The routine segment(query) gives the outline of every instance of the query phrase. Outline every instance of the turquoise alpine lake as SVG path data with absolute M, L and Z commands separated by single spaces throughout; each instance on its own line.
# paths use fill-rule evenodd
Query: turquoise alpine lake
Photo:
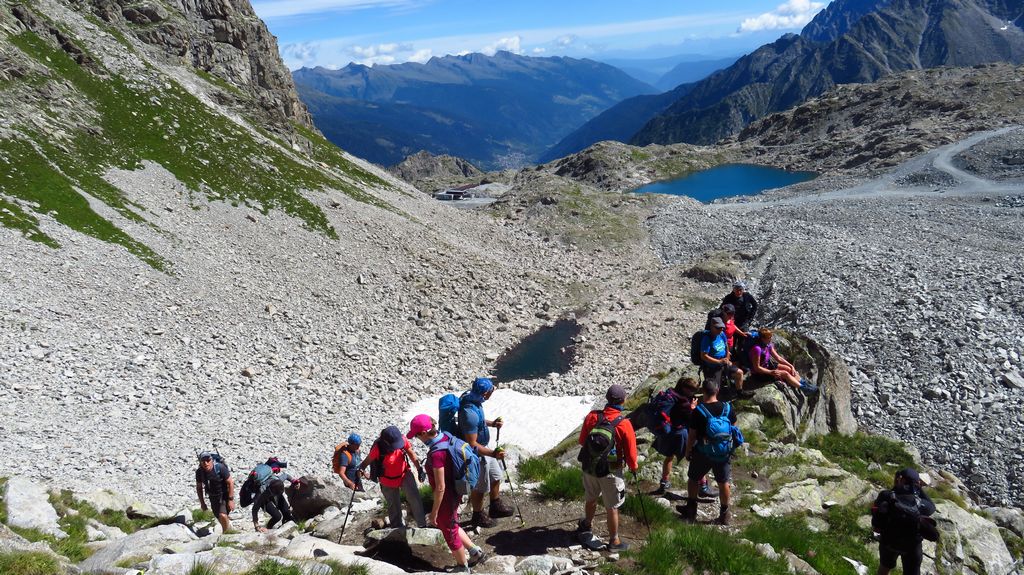
M 734 196 L 754 195 L 766 190 L 790 185 L 814 179 L 818 175 L 813 172 L 795 172 L 763 166 L 744 164 L 726 164 L 712 168 L 692 173 L 678 179 L 655 182 L 634 190 L 635 193 L 655 193 L 687 196 L 703 202 L 710 202 L 716 199 Z

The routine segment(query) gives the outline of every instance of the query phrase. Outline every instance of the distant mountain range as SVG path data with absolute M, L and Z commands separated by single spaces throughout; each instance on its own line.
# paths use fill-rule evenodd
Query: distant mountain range
M 479 166 L 490 169 L 533 162 L 543 152 L 579 126 L 621 100 L 638 95 L 656 93 L 657 89 L 609 65 L 585 59 L 563 58 L 532 58 L 499 51 L 495 56 L 475 54 L 434 58 L 424 64 L 412 63 L 370 67 L 352 64 L 338 70 L 304 68 L 292 73 L 302 99 L 307 105 L 317 126 L 333 144 L 381 165 L 392 165 L 421 150 L 466 158 Z
M 894 72 L 942 66 L 967 66 L 992 62 L 1024 63 L 1024 0 L 835 0 L 797 35 L 787 35 L 739 59 L 732 65 L 690 85 L 678 87 L 670 103 L 666 94 L 629 99 L 591 120 L 540 156 L 548 160 L 578 151 L 602 139 L 613 139 L 639 145 L 682 142 L 708 144 L 733 134 L 767 114 L 790 108 L 839 84 L 872 82 Z M 632 136 L 624 134 L 635 127 Z
M 603 62 L 616 67 L 637 79 L 652 85 L 662 91 L 672 90 L 682 84 L 693 82 L 704 78 L 716 71 L 727 67 L 733 63 L 741 56 L 737 55 L 725 57 L 713 57 L 691 54 L 682 54 L 669 57 L 650 59 L 602 59 Z

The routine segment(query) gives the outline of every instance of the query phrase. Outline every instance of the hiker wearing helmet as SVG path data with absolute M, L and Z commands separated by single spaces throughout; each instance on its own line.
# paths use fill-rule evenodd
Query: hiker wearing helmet
M 285 485 L 283 480 L 275 478 L 270 481 L 266 489 L 262 491 L 254 501 L 252 508 L 252 517 L 254 528 L 260 532 L 265 532 L 269 529 L 273 529 L 279 522 L 283 524 L 293 520 L 285 498 Z M 271 516 L 266 526 L 261 526 L 259 520 L 259 510 L 265 511 Z M 284 502 L 284 507 L 280 507 L 280 502 Z
M 914 468 L 906 468 L 896 473 L 893 488 L 879 493 L 871 509 L 873 531 L 880 533 L 878 575 L 886 575 L 895 568 L 898 560 L 902 559 L 902 567 L 904 575 L 920 575 L 923 558 L 923 540 L 936 541 L 940 538 L 935 522 L 931 517 L 936 509 L 934 504 L 923 490 L 921 477 Z
M 817 393 L 818 388 L 801 377 L 793 365 L 778 352 L 772 343 L 773 333 L 771 329 L 765 328 L 757 332 L 757 337 L 749 351 L 749 360 L 752 374 L 751 381 L 758 383 L 782 382 L 809 395 Z
M 729 509 L 731 492 L 730 488 L 731 472 L 730 462 L 733 443 L 732 429 L 736 421 L 736 414 L 729 403 L 724 403 L 718 400 L 719 384 L 715 379 L 706 379 L 703 384 L 704 397 L 702 403 L 691 413 L 688 428 L 685 458 L 690 462 L 688 468 L 688 499 L 686 505 L 677 507 L 685 519 L 692 522 L 696 520 L 698 499 L 698 483 L 711 470 L 719 487 L 720 511 L 716 523 L 727 526 L 730 522 Z M 724 436 L 721 432 L 723 428 L 728 429 Z
M 456 489 L 455 464 L 448 450 L 450 438 L 438 431 L 437 422 L 427 414 L 419 414 L 412 419 L 406 438 L 417 438 L 428 447 L 427 465 L 429 482 L 433 491 L 433 506 L 429 514 L 429 522 L 441 531 L 453 557 L 458 565 L 456 572 L 470 572 L 470 567 L 483 559 L 484 553 L 482 549 L 475 545 L 467 533 L 458 524 L 458 509 L 462 499 Z
M 360 451 L 362 439 L 360 435 L 353 433 L 348 436 L 347 440 L 336 446 L 332 463 L 333 470 L 342 480 L 346 487 L 354 491 L 363 491 L 361 480 L 364 475 L 359 472 L 362 461 Z
M 739 280 L 734 282 L 732 292 L 725 296 L 721 302 L 722 307 L 728 304 L 734 305 L 735 315 L 735 323 L 742 330 L 746 331 L 749 327 L 755 316 L 758 305 L 756 300 L 750 293 L 746 291 L 747 287 L 744 281 Z
M 607 389 L 606 397 L 607 403 L 603 410 L 592 411 L 586 416 L 578 441 L 581 447 L 579 459 L 583 465 L 583 484 L 585 492 L 585 518 L 578 521 L 578 532 L 583 533 L 590 532 L 596 511 L 598 499 L 601 498 L 606 509 L 608 536 L 607 550 L 612 551 L 622 551 L 629 547 L 618 536 L 618 508 L 625 502 L 626 490 L 623 468 L 627 467 L 635 474 L 638 468 L 636 438 L 632 424 L 622 412 L 627 393 L 622 385 L 614 384 Z
M 724 331 L 725 323 L 721 317 L 714 317 L 709 322 L 710 328 L 702 337 L 700 346 L 701 360 L 701 367 L 706 377 L 710 379 L 717 379 L 722 380 L 726 378 L 733 380 L 736 392 L 741 398 L 751 398 L 753 393 L 743 390 L 744 375 L 742 369 L 732 363 L 731 354 Z
M 489 378 L 479 377 L 474 380 L 471 390 L 461 396 L 458 414 L 458 426 L 463 440 L 472 446 L 480 457 L 481 469 L 478 483 L 473 487 L 470 499 L 473 511 L 471 523 L 478 527 L 491 527 L 496 524 L 491 518 L 511 517 L 514 511 L 500 500 L 500 489 L 502 481 L 502 472 L 497 459 L 504 459 L 503 449 L 499 445 L 493 450 L 487 447 L 490 440 L 489 426 L 498 429 L 502 427 L 502 419 L 486 420 L 482 404 L 492 396 L 495 386 Z M 490 505 L 488 511 L 483 510 L 484 494 L 489 494 Z
M 366 459 L 359 465 L 360 472 L 371 464 L 370 479 L 378 482 L 388 507 L 389 523 L 392 528 L 405 528 L 400 494 L 403 492 L 417 526 L 422 528 L 426 526 L 426 519 L 416 480 L 412 471 L 412 466 L 419 470 L 420 477 L 424 477 L 424 471 L 410 443 L 396 426 L 388 426 L 382 432 L 371 448 Z
M 207 451 L 199 453 L 199 465 L 195 472 L 196 490 L 199 500 L 201 509 L 204 511 L 208 509 L 204 494 L 209 498 L 209 508 L 214 514 L 221 526 L 223 532 L 230 530 L 231 524 L 228 515 L 234 508 L 234 481 L 228 467 L 217 454 Z

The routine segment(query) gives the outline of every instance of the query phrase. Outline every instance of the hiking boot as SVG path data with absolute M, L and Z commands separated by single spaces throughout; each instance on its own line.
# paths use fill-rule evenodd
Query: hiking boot
M 468 565 L 460 565 L 450 569 L 448 572 L 453 573 L 473 573 Z
M 489 507 L 488 514 L 491 518 L 499 518 L 510 517 L 514 515 L 514 510 L 503 503 L 499 497 L 498 499 L 491 500 Z
M 699 497 L 710 498 L 717 497 L 718 493 L 711 490 L 708 483 L 705 482 L 700 485 L 699 492 Z
M 579 519 L 577 523 L 577 533 L 586 533 L 592 531 L 592 524 L 585 519 Z
M 726 526 L 730 525 L 730 516 L 729 512 L 727 508 L 722 508 L 718 517 L 715 521 L 716 524 Z
M 681 515 L 683 520 L 691 523 L 696 521 L 697 515 L 697 506 L 696 501 L 686 503 L 686 505 L 677 505 L 676 508 Z
M 657 489 L 649 493 L 654 496 L 660 496 L 665 494 L 671 486 L 670 482 L 667 480 L 661 480 Z
M 477 512 L 473 512 L 471 520 L 471 525 L 480 528 L 490 528 L 495 526 L 496 522 L 489 517 L 486 511 L 481 511 Z
M 610 541 L 609 542 L 606 547 L 606 550 L 613 553 L 625 551 L 629 549 L 629 545 L 620 539 L 619 543 L 614 543 Z
M 802 379 L 799 388 L 805 395 L 810 396 L 815 394 L 819 391 L 817 386 L 808 382 L 806 379 Z
M 480 546 L 473 549 L 475 550 L 470 551 L 468 561 L 470 567 L 475 566 L 485 560 L 486 554 L 484 550 Z

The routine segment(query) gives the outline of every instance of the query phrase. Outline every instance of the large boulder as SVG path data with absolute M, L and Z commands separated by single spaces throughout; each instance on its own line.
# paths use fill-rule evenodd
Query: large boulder
M 404 575 L 404 570 L 388 563 L 357 555 L 357 553 L 363 551 L 363 547 L 341 545 L 309 535 L 300 535 L 291 541 L 282 554 L 286 558 L 297 560 L 306 560 L 310 559 L 323 560 L 333 560 L 347 566 L 362 565 L 375 575 Z
M 548 575 L 565 572 L 573 568 L 573 563 L 571 559 L 550 555 L 537 555 L 524 558 L 515 565 L 515 572 L 518 574 L 533 574 Z
M 999 532 L 999 526 L 982 516 L 965 510 L 953 503 L 944 501 L 937 504 L 935 518 L 941 533 L 943 557 L 955 567 L 954 571 L 977 573 L 1008 573 L 1014 562 Z
M 131 499 L 124 495 L 108 489 L 99 489 L 85 493 L 75 493 L 74 496 L 77 500 L 88 504 L 98 511 L 103 511 L 108 510 L 120 512 L 127 512 L 128 508 L 132 505 Z
M 7 522 L 9 526 L 27 529 L 33 529 L 60 539 L 67 537 L 66 533 L 61 529 L 58 523 L 58 514 L 49 500 L 48 492 L 44 486 L 24 477 L 12 477 L 7 482 L 4 498 L 8 515 Z
M 446 545 L 442 534 L 440 530 L 431 528 L 412 528 L 398 529 L 391 528 L 371 531 L 365 534 L 366 539 L 371 542 L 368 547 L 375 543 L 386 542 L 403 542 L 411 546 L 439 546 Z
M 21 552 L 31 552 L 45 554 L 55 559 L 60 565 L 60 574 L 65 575 L 79 574 L 79 570 L 75 567 L 71 565 L 65 557 L 58 555 L 44 542 L 30 542 L 12 531 L 5 525 L 0 522 L 0 553 Z
M 161 554 L 165 548 L 176 544 L 192 542 L 198 539 L 195 534 L 184 525 L 172 524 L 142 530 L 123 538 L 111 542 L 81 563 L 80 567 L 84 573 L 106 573 L 117 570 L 119 564 L 125 561 L 136 561 L 140 563 L 155 555 Z
M 330 482 L 318 477 L 308 476 L 300 479 L 298 483 L 293 483 L 288 489 L 288 498 L 294 518 L 298 521 L 303 521 L 314 518 L 332 506 L 339 508 L 347 507 L 350 492 L 340 485 Z

